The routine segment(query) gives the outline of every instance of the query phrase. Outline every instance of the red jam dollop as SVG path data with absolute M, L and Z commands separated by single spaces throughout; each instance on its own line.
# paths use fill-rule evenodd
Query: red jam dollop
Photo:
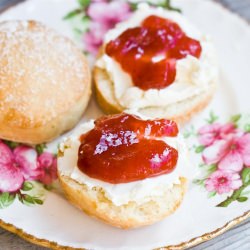
M 142 23 L 140 27 L 131 28 L 126 30 L 118 37 L 107 44 L 105 51 L 107 55 L 115 59 L 121 66 L 123 70 L 131 76 L 134 85 L 144 90 L 153 89 L 163 89 L 170 85 L 175 81 L 176 73 L 176 61 L 190 55 L 199 58 L 201 54 L 202 50 L 200 42 L 187 36 L 177 23 L 167 19 L 152 15 L 145 19 Z
M 172 172 L 175 168 L 178 158 L 178 154 L 177 150 L 170 146 L 161 139 L 161 137 L 176 137 L 178 134 L 178 128 L 175 122 L 166 119 L 148 120 L 143 120 L 136 116 L 124 113 L 119 115 L 107 116 L 99 119 L 95 121 L 95 127 L 87 133 L 82 135 L 80 139 L 81 143 L 78 154 L 78 168 L 84 173 L 90 177 L 114 184 L 131 182 Z

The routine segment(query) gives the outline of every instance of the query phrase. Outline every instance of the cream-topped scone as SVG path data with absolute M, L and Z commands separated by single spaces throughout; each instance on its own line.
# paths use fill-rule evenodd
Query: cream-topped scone
M 138 11 L 133 14 L 131 18 L 124 22 L 119 24 L 105 35 L 105 40 L 94 68 L 94 76 L 97 98 L 100 105 L 106 113 L 117 113 L 129 109 L 134 109 L 143 114 L 153 117 L 162 117 L 172 119 L 181 122 L 189 120 L 191 116 L 201 110 L 208 104 L 214 93 L 218 79 L 218 65 L 215 50 L 211 39 L 203 34 L 198 30 L 181 14 L 161 8 L 152 8 L 145 4 L 141 4 Z M 156 45 L 154 40 L 146 45 L 140 45 L 148 39 L 157 40 L 152 38 L 151 26 L 154 26 L 153 21 L 155 21 L 155 25 L 154 29 L 159 32 L 166 31 L 162 39 L 167 40 L 163 44 L 170 44 L 164 52 L 159 52 L 160 46 L 152 52 L 148 49 Z M 151 88 L 146 85 L 149 77 L 151 82 L 155 79 L 150 75 L 156 74 L 159 61 L 165 63 L 165 67 L 169 65 L 168 72 L 164 75 L 166 81 L 160 88 L 152 84 Z M 168 22 L 170 19 L 170 24 L 175 30 L 170 30 L 165 24 L 164 29 L 158 24 L 159 20 L 152 20 L 149 29 L 148 20 L 153 17 L 157 17 Z M 147 28 L 148 34 L 142 34 L 142 39 L 133 41 L 138 38 L 138 27 Z M 172 62 L 167 62 L 168 58 L 174 59 L 175 69 L 172 70 L 175 75 L 171 77 L 171 67 L 173 68 Z M 134 61 L 129 62 L 126 57 L 130 52 L 135 56 Z M 140 69 L 136 79 L 134 74 L 142 64 L 140 61 L 140 55 L 144 64 L 142 69 Z M 178 32 L 182 32 L 183 38 L 178 40 Z M 137 51 L 133 51 L 131 44 L 136 47 Z M 146 49 L 143 53 L 140 52 L 142 46 Z M 152 65 L 145 64 L 145 60 L 152 63 Z M 129 69 L 128 64 L 132 64 L 130 73 Z M 186 46 L 184 50 L 182 46 Z
M 58 164 L 59 177 L 67 198 L 75 205 L 83 211 L 112 225 L 123 228 L 132 228 L 151 224 L 162 219 L 175 211 L 182 201 L 186 189 L 187 179 L 191 172 L 187 149 L 175 123 L 165 120 L 146 120 L 146 118 L 123 113 L 119 115 L 104 117 L 95 122 L 92 120 L 84 124 L 60 145 Z M 93 144 L 98 134 L 97 143 Z M 159 152 L 163 146 L 163 153 Z M 153 153 L 151 147 L 157 152 Z M 90 149 L 93 145 L 92 154 Z

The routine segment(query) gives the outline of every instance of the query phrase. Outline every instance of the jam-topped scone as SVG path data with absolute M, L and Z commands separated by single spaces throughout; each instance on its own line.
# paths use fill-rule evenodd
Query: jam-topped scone
M 151 8 L 146 5 L 141 5 L 140 9 L 128 20 L 119 24 L 112 30 L 107 33 L 105 37 L 105 41 L 95 65 L 94 72 L 95 87 L 99 104 L 106 113 L 118 113 L 124 110 L 133 109 L 151 117 L 162 117 L 175 120 L 181 122 L 189 120 L 191 116 L 204 108 L 209 102 L 214 93 L 218 77 L 218 68 L 215 51 L 213 45 L 210 40 L 190 24 L 181 14 L 165 10 L 161 8 Z
M 126 113 L 115 115 L 105 116 L 95 121 L 91 121 L 84 124 L 71 136 L 60 145 L 58 165 L 59 178 L 66 195 L 70 202 L 88 214 L 104 221 L 114 226 L 122 228 L 132 228 L 151 224 L 164 218 L 175 211 L 182 201 L 186 189 L 187 177 L 190 173 L 190 167 L 187 150 L 175 122 L 166 119 L 148 120 L 143 117 Z

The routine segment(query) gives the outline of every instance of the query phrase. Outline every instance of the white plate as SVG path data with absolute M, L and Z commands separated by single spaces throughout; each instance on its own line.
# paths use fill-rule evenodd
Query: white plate
M 215 236 L 250 216 L 250 201 L 240 202 L 235 201 L 225 208 L 215 206 L 220 202 L 226 199 L 226 196 L 217 195 L 211 198 L 207 196 L 208 192 L 197 185 L 191 184 L 183 203 L 176 213 L 161 222 L 151 226 L 139 229 L 126 231 L 111 227 L 87 216 L 69 204 L 64 197 L 56 192 L 46 192 L 46 199 L 43 205 L 29 207 L 22 204 L 17 200 L 10 206 L 0 211 L 0 225 L 35 243 L 51 247 L 62 246 L 77 248 L 100 249 L 149 249 L 175 245 L 179 248 L 190 246 Z M 221 80 L 219 89 L 213 101 L 207 109 L 196 117 L 187 128 L 188 130 L 193 125 L 197 128 L 205 124 L 204 118 L 209 117 L 209 113 L 212 109 L 222 122 L 227 122 L 231 115 L 240 113 L 245 114 L 250 114 L 250 104 L 249 97 L 250 89 L 249 80 L 250 76 L 249 65 L 250 52 L 249 48 L 250 40 L 250 29 L 247 23 L 212 1 L 198 0 L 175 0 L 175 5 L 180 6 L 186 16 L 201 30 L 213 37 L 219 57 L 221 68 Z M 75 8 L 76 4 L 73 0 L 29 0 L 12 8 L 1 15 L 0 20 L 15 19 L 33 19 L 41 21 L 54 28 L 68 37 L 72 37 L 72 29 L 68 22 L 63 21 L 62 17 L 69 11 Z M 96 118 L 102 114 L 93 99 L 83 119 Z M 193 153 L 193 166 L 198 169 L 201 161 L 201 154 Z M 188 140 L 190 146 L 197 143 L 196 138 L 192 138 Z M 242 121 L 245 125 L 248 121 Z

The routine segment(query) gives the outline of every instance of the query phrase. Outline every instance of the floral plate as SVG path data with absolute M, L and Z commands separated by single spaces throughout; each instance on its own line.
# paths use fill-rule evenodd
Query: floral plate
M 175 0 L 174 5 L 178 6 L 189 19 L 199 28 L 213 37 L 218 52 L 221 69 L 221 79 L 218 91 L 213 101 L 205 111 L 195 117 L 182 131 L 190 148 L 193 167 L 197 174 L 193 176 L 183 203 L 176 213 L 156 224 L 148 227 L 126 231 L 111 227 L 87 216 L 70 205 L 63 196 L 57 183 L 53 182 L 56 178 L 56 149 L 61 138 L 47 145 L 39 145 L 32 147 L 0 140 L 0 226 L 17 234 L 34 243 L 53 248 L 67 247 L 72 248 L 103 249 L 149 249 L 163 247 L 178 249 L 189 247 L 216 236 L 250 216 L 250 106 L 249 98 L 250 88 L 248 84 L 249 77 L 250 39 L 250 29 L 247 23 L 210 0 Z M 110 26 L 127 17 L 137 4 L 127 4 L 119 5 L 118 1 L 98 1 L 99 6 L 94 6 L 90 1 L 84 0 L 75 1 L 69 0 L 28 0 L 23 3 L 11 8 L 0 16 L 0 20 L 15 19 L 33 19 L 41 21 L 77 42 L 80 47 L 79 33 L 85 43 L 85 51 L 93 54 L 101 42 L 102 36 Z M 99 117 L 102 113 L 92 98 L 87 111 L 84 115 L 83 121 L 92 118 Z M 169 8 L 168 4 L 162 7 Z

